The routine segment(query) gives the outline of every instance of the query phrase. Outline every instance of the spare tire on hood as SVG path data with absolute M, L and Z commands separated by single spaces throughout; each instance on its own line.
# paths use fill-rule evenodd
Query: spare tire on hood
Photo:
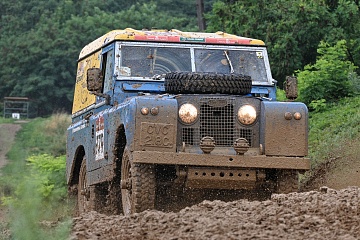
M 251 93 L 252 83 L 251 77 L 246 75 L 238 74 L 222 74 L 218 73 L 196 72 L 170 72 L 165 75 L 165 91 L 169 93 L 211 93 L 209 94 L 216 93 L 228 94 L 241 95 L 245 95 Z

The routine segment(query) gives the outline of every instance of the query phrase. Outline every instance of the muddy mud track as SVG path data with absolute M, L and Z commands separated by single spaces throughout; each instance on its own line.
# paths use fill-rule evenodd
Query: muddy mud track
M 208 239 L 360 239 L 360 187 L 350 187 L 340 190 L 334 190 L 323 186 L 321 190 L 301 193 L 281 194 L 273 194 L 270 200 L 260 201 L 237 200 L 232 202 L 212 201 L 204 201 L 191 207 L 187 207 L 177 212 L 147 211 L 129 216 L 119 215 L 108 216 L 94 212 L 90 212 L 75 218 L 71 239 Z

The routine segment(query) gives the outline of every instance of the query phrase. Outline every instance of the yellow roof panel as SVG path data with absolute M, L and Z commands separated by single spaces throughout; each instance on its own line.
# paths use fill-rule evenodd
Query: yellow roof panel
M 104 45 L 115 40 L 130 41 L 142 41 L 169 42 L 194 43 L 213 44 L 236 45 L 265 45 L 263 41 L 257 39 L 247 38 L 226 33 L 222 32 L 211 33 L 197 32 L 184 32 L 174 29 L 169 31 L 165 30 L 136 30 L 131 28 L 127 28 L 123 30 L 114 30 L 104 35 L 85 46 L 80 53 L 79 58 L 80 59 L 102 47 Z

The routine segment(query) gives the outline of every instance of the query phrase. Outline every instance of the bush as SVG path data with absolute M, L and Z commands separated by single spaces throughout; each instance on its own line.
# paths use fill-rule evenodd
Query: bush
M 278 88 L 277 87 L 276 95 L 277 101 L 287 101 L 285 90 Z
M 315 111 L 316 112 L 320 112 L 325 110 L 327 106 L 326 104 L 326 100 L 325 99 L 321 99 L 319 100 L 315 100 L 311 101 L 311 104 L 310 102 L 309 107 L 310 109 Z
M 319 55 L 315 64 L 305 66 L 304 71 L 297 72 L 299 85 L 299 100 L 309 105 L 312 101 L 318 101 L 323 99 L 327 102 L 333 102 L 339 99 L 357 94 L 360 83 L 359 82 L 359 78 L 355 72 L 356 66 L 347 59 L 347 49 L 345 40 L 340 40 L 335 46 L 331 46 L 325 42 L 321 42 L 317 51 Z
M 23 142 L 23 147 L 29 152 L 28 155 L 34 155 L 46 153 L 55 156 L 60 156 L 66 154 L 66 132 L 67 128 L 71 123 L 71 117 L 67 114 L 61 113 L 57 113 L 48 118 L 37 118 L 33 120 L 24 126 L 23 130 L 19 134 L 19 140 Z
M 67 199 L 67 189 L 65 176 L 66 160 L 65 154 L 66 138 L 66 130 L 70 123 L 70 119 L 69 115 L 63 114 L 55 114 L 47 119 L 39 118 L 32 120 L 28 123 L 22 125 L 22 129 L 18 132 L 15 143 L 7 156 L 9 160 L 7 165 L 2 170 L 3 175 L 0 178 L 0 185 L 2 189 L 2 203 L 9 207 L 9 215 L 11 235 L 11 239 L 63 239 L 67 239 L 71 225 L 71 213 L 73 206 L 70 205 Z M 5 237 L 0 235 L 0 239 L 10 239 Z
M 36 180 L 38 187 L 37 191 L 40 193 L 41 197 L 50 202 L 57 201 L 65 199 L 67 194 L 66 187 L 66 183 L 64 177 L 65 170 L 66 166 L 66 156 L 55 157 L 55 158 L 47 154 L 42 154 L 40 155 L 31 156 L 28 161 L 32 169 L 31 173 L 30 178 Z

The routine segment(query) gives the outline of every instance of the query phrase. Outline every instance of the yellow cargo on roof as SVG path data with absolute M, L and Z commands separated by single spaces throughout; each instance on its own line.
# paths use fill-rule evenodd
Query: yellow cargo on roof
M 106 44 L 115 40 L 130 41 L 144 41 L 184 43 L 195 43 L 212 44 L 235 45 L 265 45 L 263 41 L 257 39 L 247 38 L 226 33 L 220 31 L 215 33 L 193 32 L 183 32 L 179 30 L 173 29 L 169 31 L 167 30 L 136 30 L 131 28 L 127 28 L 123 30 L 114 30 L 102 36 L 85 46 L 80 53 L 79 60 L 92 53 L 99 49 Z

